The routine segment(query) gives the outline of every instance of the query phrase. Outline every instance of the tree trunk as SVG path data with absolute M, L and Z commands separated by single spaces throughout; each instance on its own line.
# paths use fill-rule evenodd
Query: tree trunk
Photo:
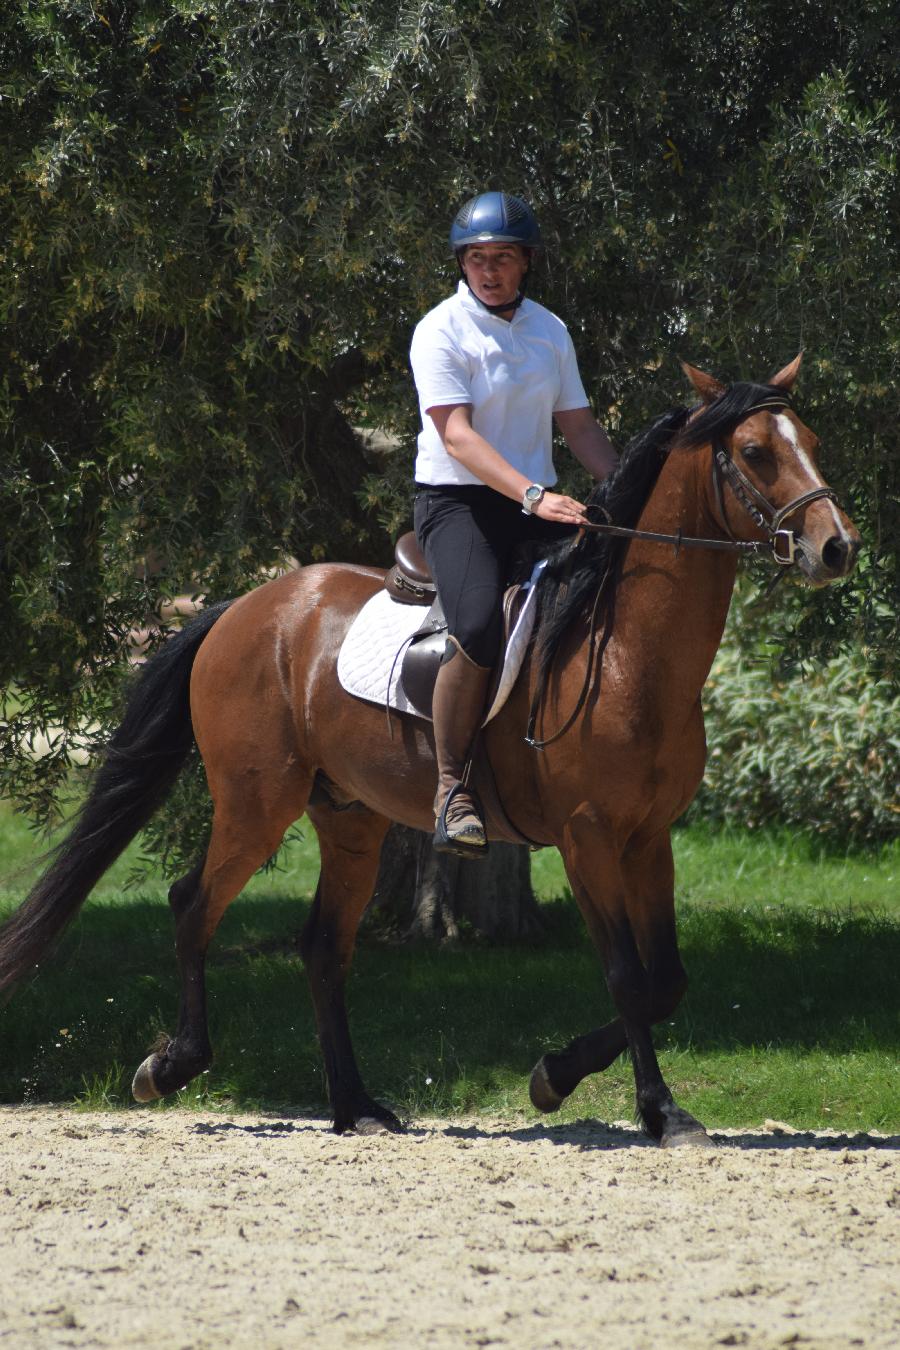
M 387 926 L 404 938 L 435 942 L 455 941 L 468 929 L 485 938 L 498 941 L 517 941 L 540 935 L 543 925 L 531 885 L 529 849 L 509 843 L 491 843 L 487 860 L 472 861 L 433 852 L 432 836 L 406 827 L 393 826 L 386 839 L 370 915 L 374 923 Z

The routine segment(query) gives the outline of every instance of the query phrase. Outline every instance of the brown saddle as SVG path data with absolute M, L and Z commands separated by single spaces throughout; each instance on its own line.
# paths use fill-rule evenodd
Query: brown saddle
M 427 563 L 414 534 L 410 532 L 400 536 L 395 545 L 395 563 L 386 576 L 385 587 L 393 599 L 401 603 L 428 606 L 419 627 L 413 635 L 402 658 L 400 681 L 406 697 L 420 715 L 431 718 L 434 683 L 447 643 L 447 624 Z M 515 582 L 505 591 L 503 599 L 504 623 L 503 650 L 519 613 L 521 584 Z M 495 671 L 488 701 L 489 706 L 501 674 L 502 661 Z
M 447 641 L 447 625 L 427 562 L 412 531 L 401 535 L 395 545 L 395 563 L 385 577 L 385 589 L 397 603 L 420 605 L 423 610 L 422 622 L 410 640 L 402 659 L 400 680 L 405 696 L 420 715 L 431 719 L 434 684 Z M 521 834 L 509 819 L 504 811 L 487 757 L 476 748 L 473 763 L 476 782 L 489 823 L 491 837 L 536 848 L 543 846 Z M 530 574 L 531 560 L 524 556 L 516 560 L 514 575 L 517 579 L 505 591 L 503 599 L 504 626 L 503 651 L 520 612 L 522 600 L 522 581 Z M 502 660 L 495 670 L 486 705 L 491 706 L 502 671 Z
M 395 545 L 395 563 L 385 576 L 385 587 L 392 599 L 399 603 L 431 606 L 436 598 L 436 591 L 427 562 L 420 548 L 414 532 L 409 531 L 400 536 Z
M 419 628 L 413 635 L 402 658 L 400 682 L 408 700 L 421 715 L 430 718 L 434 684 L 445 646 L 447 626 L 428 564 L 413 531 L 400 535 L 395 544 L 395 563 L 385 576 L 385 588 L 393 600 L 399 603 L 417 605 L 426 610 Z
M 427 611 L 419 628 L 413 635 L 402 658 L 400 682 L 406 697 L 420 715 L 431 719 L 434 684 L 447 642 L 447 624 L 439 600 L 435 598 L 434 603 Z M 515 624 L 522 604 L 521 584 L 516 584 L 507 588 L 503 598 L 503 651 Z M 503 664 L 502 659 L 494 670 L 485 707 L 490 707 L 500 680 Z
M 385 576 L 384 587 L 393 600 L 399 603 L 432 607 L 436 598 L 436 587 L 426 560 L 413 531 L 400 535 L 395 544 L 395 563 Z M 514 553 L 511 575 L 507 580 L 510 586 L 523 582 L 529 577 L 537 555 L 533 546 L 523 545 Z

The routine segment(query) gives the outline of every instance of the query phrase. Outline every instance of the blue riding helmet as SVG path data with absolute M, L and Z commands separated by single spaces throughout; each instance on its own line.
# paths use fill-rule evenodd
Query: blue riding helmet
M 540 229 L 530 206 L 521 198 L 506 193 L 493 191 L 479 194 L 467 201 L 459 211 L 452 224 L 449 239 L 450 245 L 455 254 L 468 245 L 489 242 L 518 244 L 529 249 L 541 247 Z

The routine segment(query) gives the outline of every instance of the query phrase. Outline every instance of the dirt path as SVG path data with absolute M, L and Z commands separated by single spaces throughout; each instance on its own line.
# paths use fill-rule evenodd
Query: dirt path
M 762 1130 L 722 1137 L 717 1151 L 659 1151 L 626 1128 L 482 1120 L 459 1124 L 420 1120 L 403 1137 L 334 1137 L 318 1122 L 152 1110 L 104 1115 L 21 1107 L 0 1109 L 0 1344 L 15 1347 L 326 1347 L 601 1347 L 612 1350 L 729 1346 L 896 1347 L 900 1338 L 900 1138 L 794 1135 Z

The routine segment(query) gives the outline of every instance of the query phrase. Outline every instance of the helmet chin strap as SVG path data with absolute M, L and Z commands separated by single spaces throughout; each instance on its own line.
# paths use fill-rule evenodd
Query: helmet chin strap
M 494 314 L 500 314 L 509 311 L 515 311 L 522 303 L 525 297 L 522 291 L 518 291 L 514 300 L 506 303 L 495 305 L 488 304 L 481 299 L 467 282 L 467 286 L 471 295 L 477 302 L 482 307 L 488 312 Z

